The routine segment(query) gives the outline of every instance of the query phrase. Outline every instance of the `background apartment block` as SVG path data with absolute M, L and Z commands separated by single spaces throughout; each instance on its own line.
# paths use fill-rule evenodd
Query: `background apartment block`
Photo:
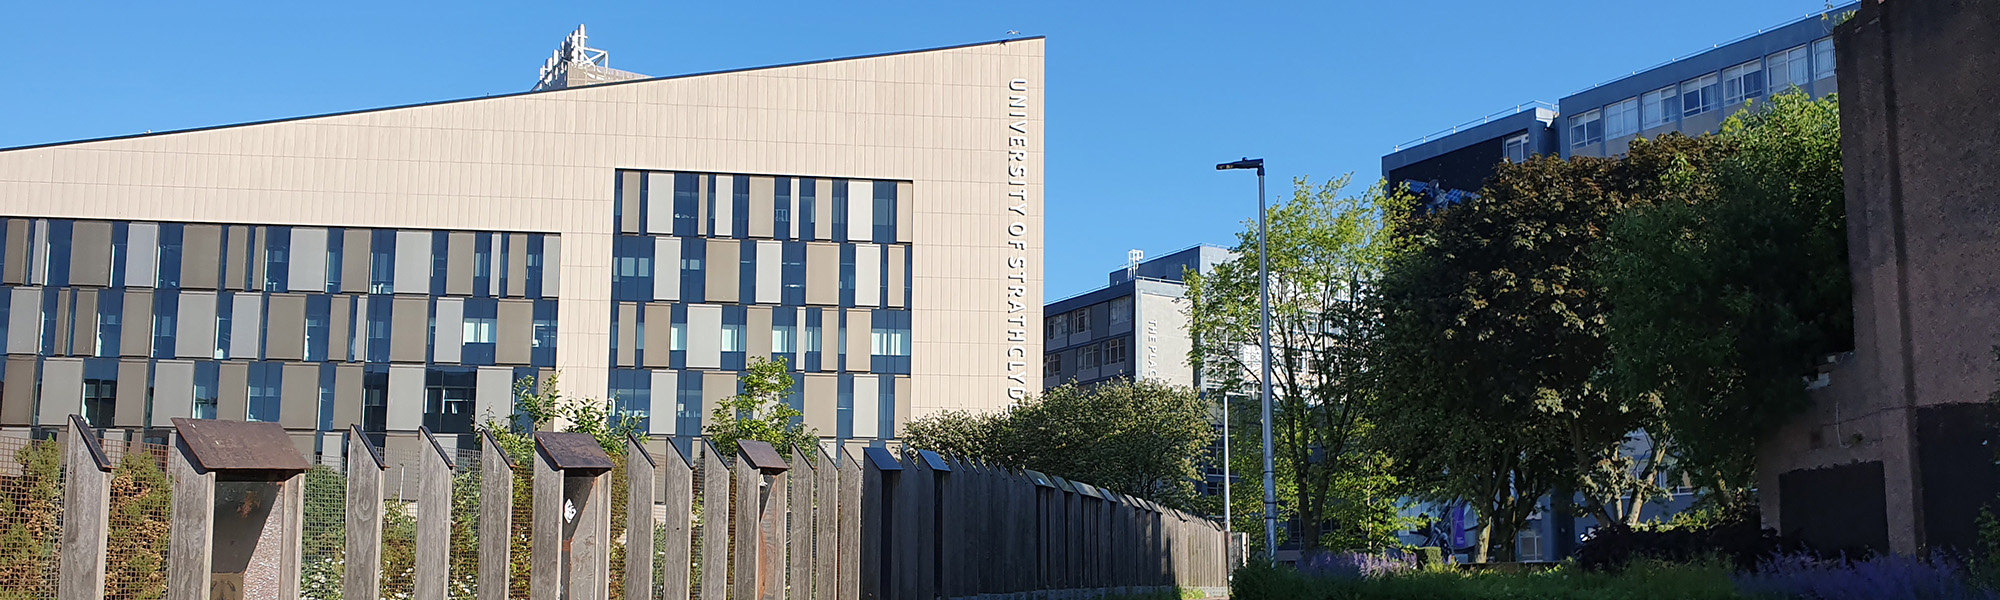
M 0 150 L 0 322 L 7 360 L 0 372 L 0 433 L 26 435 L 78 412 L 94 425 L 157 438 L 173 416 L 280 421 L 304 450 L 336 459 L 349 424 L 386 438 L 390 455 L 413 450 L 419 425 L 445 434 L 470 432 L 478 419 L 510 414 L 515 381 L 558 374 L 565 395 L 612 400 L 640 418 L 656 442 L 695 434 L 752 356 L 784 357 L 798 382 L 791 401 L 821 435 L 866 444 L 895 436 L 900 423 L 942 409 L 990 410 L 1006 405 L 1039 380 L 1041 271 L 1042 42 L 1041 38 L 695 75 L 579 83 L 558 73 L 535 92 L 302 118 Z

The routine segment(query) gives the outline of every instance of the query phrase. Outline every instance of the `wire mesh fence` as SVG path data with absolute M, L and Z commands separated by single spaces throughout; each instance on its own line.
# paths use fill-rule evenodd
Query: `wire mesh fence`
M 327 462 L 313 466 L 304 476 L 304 514 L 302 531 L 300 593 L 302 600 L 340 600 L 346 565 L 346 505 L 347 475 L 344 463 L 331 453 Z
M 16 437 L 0 437 L 0 597 L 8 600 L 50 598 L 55 597 L 62 513 L 62 457 L 60 444 L 51 440 L 34 440 Z
M 478 588 L 479 545 L 478 541 L 481 500 L 480 488 L 481 474 L 480 453 L 475 449 L 460 449 L 455 452 L 451 500 L 450 556 L 448 573 L 447 596 L 454 600 L 473 600 Z
M 109 496 L 108 528 L 104 598 L 108 600 L 157 600 L 165 594 L 171 535 L 171 482 L 165 469 L 170 447 L 164 445 L 104 440 L 104 450 L 114 466 Z
M 533 575 L 531 567 L 531 545 L 533 526 L 532 478 L 533 468 L 528 456 L 514 456 L 511 529 L 509 539 L 509 598 L 525 599 L 529 597 Z

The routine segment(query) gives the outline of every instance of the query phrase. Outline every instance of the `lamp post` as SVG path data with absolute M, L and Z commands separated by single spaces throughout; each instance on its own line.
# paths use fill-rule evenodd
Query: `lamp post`
M 1260 306 L 1261 368 L 1261 414 L 1262 454 L 1266 556 L 1268 562 L 1275 564 L 1277 515 L 1273 464 L 1272 431 L 1271 368 L 1270 317 L 1268 257 L 1266 249 L 1266 216 L 1265 171 L 1263 159 L 1244 158 L 1239 161 L 1217 164 L 1216 170 L 1254 169 L 1257 173 L 1259 203 L 1258 232 Z

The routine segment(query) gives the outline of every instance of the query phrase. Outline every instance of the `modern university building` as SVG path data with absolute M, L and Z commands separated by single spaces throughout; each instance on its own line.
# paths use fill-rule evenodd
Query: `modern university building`
M 516 380 L 556 376 L 565 395 L 612 399 L 658 441 L 697 434 L 718 400 L 738 393 L 738 375 L 753 357 L 784 358 L 796 379 L 790 401 L 822 436 L 863 445 L 895 436 L 904 422 L 939 410 L 1000 408 L 1040 386 L 1043 236 L 1043 51 L 1041 37 L 675 77 L 648 77 L 609 69 L 577 30 L 550 62 L 533 92 L 270 121 L 0 150 L 0 318 L 7 360 L 0 374 L 0 431 L 23 436 L 76 414 L 139 438 L 165 438 L 175 416 L 281 422 L 304 451 L 336 456 L 349 425 L 411 449 L 419 426 L 444 434 L 470 434 L 478 421 L 509 415 Z

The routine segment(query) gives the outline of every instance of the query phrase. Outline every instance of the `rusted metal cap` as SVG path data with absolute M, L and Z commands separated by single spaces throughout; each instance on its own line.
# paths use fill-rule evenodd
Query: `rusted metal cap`
M 229 474 L 231 479 L 281 480 L 309 469 L 310 465 L 299 453 L 282 426 L 272 422 L 251 422 L 174 418 L 171 423 L 201 470 Z
M 535 438 L 538 451 L 549 460 L 553 468 L 577 475 L 594 475 L 613 470 L 614 464 L 595 438 L 589 434 L 577 433 L 535 432 Z
M 787 471 L 790 467 L 768 442 L 753 440 L 737 440 L 739 460 L 746 461 L 748 465 L 764 474 L 775 474 Z

